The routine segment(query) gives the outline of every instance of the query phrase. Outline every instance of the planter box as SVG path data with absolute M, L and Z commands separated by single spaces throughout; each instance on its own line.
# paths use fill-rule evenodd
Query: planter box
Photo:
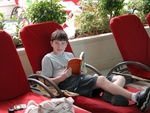
M 105 34 L 104 34 L 93 36 L 81 38 L 70 40 L 70 43 L 74 52 L 75 56 L 78 57 L 81 51 L 84 51 L 85 53 L 85 58 L 86 62 L 92 65 L 101 71 L 102 70 L 106 70 L 111 68 L 119 62 L 122 61 L 122 58 L 116 44 L 113 36 L 112 33 L 107 33 Z M 17 49 L 18 52 L 22 62 L 27 75 L 31 74 L 33 73 L 29 62 L 26 55 L 24 48 L 20 48 L 22 49 Z M 149 27 L 145 27 L 148 33 L 149 34 L 150 34 L 150 30 Z

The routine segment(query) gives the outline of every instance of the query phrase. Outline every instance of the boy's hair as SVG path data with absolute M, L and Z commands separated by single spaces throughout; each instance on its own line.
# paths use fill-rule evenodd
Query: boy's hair
M 68 43 L 68 37 L 65 31 L 63 30 L 58 29 L 54 31 L 51 36 L 51 41 L 57 40 L 62 41 L 67 41 Z

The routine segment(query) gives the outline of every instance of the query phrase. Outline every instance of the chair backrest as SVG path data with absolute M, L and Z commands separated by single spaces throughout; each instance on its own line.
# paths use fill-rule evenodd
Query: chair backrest
M 80 0 L 62 0 L 65 2 L 71 1 L 75 4 L 77 5 Z
M 146 16 L 146 20 L 148 25 L 150 26 L 150 11 Z
M 44 55 L 52 51 L 54 49 L 50 46 L 50 42 L 51 34 L 57 29 L 63 29 L 62 26 L 61 26 L 55 22 L 43 22 L 45 23 L 34 24 L 26 26 L 25 27 L 21 29 L 20 34 L 22 41 L 24 46 L 30 63 L 34 73 L 36 73 L 36 72 L 41 70 L 41 61 Z M 73 52 L 69 43 L 66 49 L 66 51 L 71 52 Z
M 111 29 L 114 36 L 119 49 L 121 54 L 124 61 L 136 61 L 144 64 L 150 67 L 150 40 L 148 35 L 142 23 L 139 18 L 135 15 L 124 15 L 122 16 L 118 16 L 111 19 L 110 24 Z M 143 74 L 138 75 L 138 72 L 143 69 L 134 66 L 130 66 L 129 71 L 130 69 L 131 73 L 137 76 L 150 79 L 150 76 L 148 77 L 147 76 Z
M 16 5 L 20 4 L 19 3 L 18 4 L 19 0 L 15 0 Z
M 22 95 L 30 91 L 29 82 L 28 84 L 27 78 L 24 71 L 23 67 L 19 58 L 19 56 L 16 50 L 16 48 L 14 44 L 10 35 L 4 31 L 0 30 L 0 63 L 1 61 L 0 66 L 0 101 L 4 101 L 12 99 Z

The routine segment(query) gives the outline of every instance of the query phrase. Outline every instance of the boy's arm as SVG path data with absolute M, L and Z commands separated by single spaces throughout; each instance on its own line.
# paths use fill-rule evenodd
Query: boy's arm
M 42 67 L 41 74 L 47 76 L 48 77 L 52 77 L 53 73 L 53 69 L 52 62 L 50 58 L 46 56 L 44 56 L 41 63 L 42 63 L 41 66 Z
M 72 69 L 70 68 L 68 69 L 67 69 L 60 75 L 54 78 L 50 78 L 54 83 L 58 84 L 63 81 L 65 80 L 72 75 Z M 46 84 L 48 85 L 47 82 Z

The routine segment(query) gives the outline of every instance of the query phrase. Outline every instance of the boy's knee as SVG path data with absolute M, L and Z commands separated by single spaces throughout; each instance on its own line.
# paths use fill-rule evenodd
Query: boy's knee
M 118 80 L 125 81 L 125 78 L 123 76 L 119 75 L 115 75 L 113 78 L 114 80 Z
M 98 83 L 102 85 L 104 85 L 106 82 L 107 78 L 103 76 L 99 76 L 98 79 Z
M 123 82 L 125 83 L 125 78 L 123 76 L 119 75 L 119 79 Z
M 114 81 L 117 81 L 124 86 L 126 82 L 125 78 L 124 77 L 120 75 L 116 75 L 115 77 L 114 75 L 114 79 L 113 77 Z

